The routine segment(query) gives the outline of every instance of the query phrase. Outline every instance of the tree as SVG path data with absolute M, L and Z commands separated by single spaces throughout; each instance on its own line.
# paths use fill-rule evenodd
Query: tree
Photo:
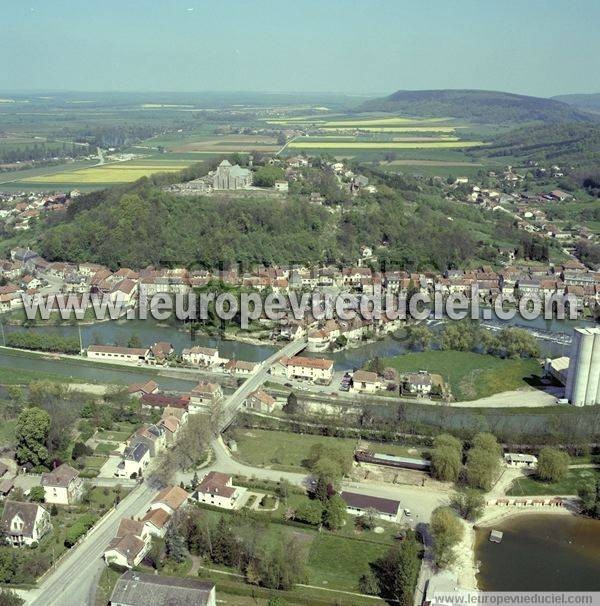
M 165 551 L 168 557 L 178 563 L 184 562 L 187 556 L 187 551 L 184 539 L 179 533 L 176 524 L 170 524 L 165 535 Z
M 34 502 L 43 503 L 45 500 L 45 491 L 43 486 L 33 486 L 29 492 L 29 501 Z
M 25 603 L 23 599 L 17 594 L 10 590 L 4 588 L 0 588 L 0 606 L 20 606 Z
M 446 434 L 441 434 L 434 439 L 433 450 L 431 454 L 432 472 L 435 478 L 444 481 L 456 482 L 458 478 L 462 467 L 462 442 L 453 436 Z
M 435 559 L 437 565 L 442 568 L 449 564 L 452 558 L 454 548 L 461 540 L 464 533 L 464 529 L 459 519 L 449 507 L 438 507 L 432 514 L 430 524 L 430 529 L 433 541 L 433 552 Z
M 565 478 L 567 474 L 570 460 L 569 456 L 565 453 L 557 449 L 548 446 L 541 449 L 539 454 L 537 466 L 537 475 L 541 480 L 551 482 L 557 482 Z
M 474 488 L 480 488 L 486 491 L 490 490 L 499 473 L 500 467 L 500 459 L 497 453 L 482 448 L 474 447 L 467 452 L 466 473 L 468 485 Z
M 127 345 L 127 347 L 132 348 L 142 348 L 143 346 L 141 340 L 137 334 L 132 334 L 129 339 Z
M 73 447 L 71 456 L 74 461 L 84 456 L 89 456 L 93 454 L 93 450 L 83 442 L 76 442 Z
M 253 184 L 259 187 L 273 187 L 276 181 L 282 179 L 284 175 L 283 169 L 273 166 L 265 166 L 260 168 L 254 173 L 253 180 Z
M 323 506 L 320 500 L 307 500 L 297 507 L 294 515 L 294 519 L 301 522 L 312 525 L 317 526 L 321 524 L 323 517 Z
M 396 600 L 401 606 L 412 606 L 414 599 L 414 592 L 420 567 L 419 556 L 419 546 L 413 534 L 409 534 L 401 545 L 393 545 L 383 557 L 376 561 L 373 565 L 382 597 L 392 600 Z
M 17 419 L 15 432 L 16 442 L 16 458 L 19 464 L 30 464 L 35 467 L 47 464 L 49 456 L 46 445 L 49 433 L 51 421 L 50 417 L 47 412 L 37 407 L 31 407 L 23 410 Z
M 481 516 L 485 507 L 485 498 L 481 493 L 473 489 L 465 489 L 454 493 L 451 498 L 451 507 L 456 510 L 459 515 L 465 519 L 473 522 Z
M 581 485 L 578 490 L 578 494 L 581 500 L 582 508 L 583 513 L 593 518 L 600 519 L 600 480 L 588 480 L 585 484 Z
M 498 443 L 496 437 L 490 433 L 483 432 L 475 435 L 472 442 L 472 447 L 476 448 L 480 448 L 494 454 L 498 457 L 500 457 L 502 453 L 502 448 Z
M 360 577 L 359 582 L 358 588 L 360 592 L 366 595 L 377 595 L 381 592 L 378 580 L 376 576 L 371 569 Z
M 293 415 L 299 413 L 299 408 L 296 394 L 292 391 L 290 392 L 284 405 L 282 409 L 286 414 Z
M 331 530 L 338 530 L 342 528 L 346 522 L 347 516 L 347 507 L 345 501 L 338 495 L 333 495 L 326 503 L 323 517 L 325 525 Z
M 426 350 L 429 348 L 432 338 L 432 332 L 425 326 L 418 324 L 411 324 L 406 327 L 406 336 L 408 345 L 410 349 L 419 350 Z

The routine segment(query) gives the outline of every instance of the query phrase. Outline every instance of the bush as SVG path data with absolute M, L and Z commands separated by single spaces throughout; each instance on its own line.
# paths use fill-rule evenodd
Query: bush
M 95 515 L 87 513 L 80 518 L 67 530 L 64 541 L 65 546 L 71 547 L 96 523 L 97 519 Z

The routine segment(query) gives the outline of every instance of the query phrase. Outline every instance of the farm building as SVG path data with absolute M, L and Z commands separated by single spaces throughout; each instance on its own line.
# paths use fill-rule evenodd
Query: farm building
M 347 508 L 347 513 L 354 515 L 363 515 L 368 511 L 375 511 L 381 519 L 394 522 L 398 521 L 400 509 L 400 502 L 395 500 L 370 496 L 367 495 L 343 491 L 340 496 L 346 502 Z
M 355 457 L 358 462 L 368 463 L 400 468 L 427 471 L 431 468 L 431 462 L 425 459 L 395 456 L 377 453 L 371 453 L 359 450 L 355 452 Z

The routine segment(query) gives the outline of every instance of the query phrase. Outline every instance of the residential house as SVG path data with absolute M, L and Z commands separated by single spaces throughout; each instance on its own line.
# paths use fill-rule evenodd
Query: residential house
M 347 507 L 347 513 L 354 515 L 363 515 L 369 511 L 375 511 L 381 519 L 393 522 L 398 522 L 400 511 L 400 502 L 392 499 L 371 496 L 345 491 L 343 491 L 340 495 L 345 502 Z
M 183 361 L 189 364 L 205 366 L 210 367 L 222 364 L 224 360 L 220 358 L 218 350 L 211 348 L 195 346 L 196 347 L 188 348 L 182 350 L 182 357 Z
M 166 408 L 179 409 L 187 411 L 189 404 L 189 396 L 172 396 L 160 393 L 150 393 L 141 395 L 141 401 L 142 409 L 149 410 L 165 410 Z
M 352 392 L 373 393 L 383 388 L 382 381 L 378 376 L 376 372 L 365 371 L 363 370 L 358 370 L 353 373 L 352 378 L 352 385 L 351 390 Z
M 246 489 L 242 487 L 237 487 L 233 485 L 231 476 L 223 473 L 210 471 L 203 479 L 197 487 L 192 497 L 199 502 L 227 509 L 234 509 L 241 503 L 240 499 L 246 493 Z
M 189 407 L 188 409 L 190 413 L 195 413 L 209 410 L 212 406 L 220 401 L 223 397 L 222 389 L 219 384 L 201 381 L 191 392 L 190 395 Z
M 404 385 L 409 393 L 419 395 L 426 395 L 430 394 L 433 386 L 431 375 L 425 371 L 420 371 L 416 373 L 409 373 L 405 376 Z
M 159 508 L 160 509 L 149 509 L 140 521 L 144 524 L 146 532 L 150 535 L 156 537 L 164 537 L 171 518 L 171 515 L 163 509 Z
M 160 425 L 153 424 L 139 428 L 130 439 L 129 444 L 132 447 L 138 444 L 144 444 L 148 447 L 151 457 L 155 457 L 162 451 L 166 444 L 166 438 L 164 428 Z
M 170 356 L 174 353 L 174 349 L 172 344 L 165 342 L 155 342 L 150 348 L 150 352 L 152 361 L 157 364 L 164 364 Z
M 152 502 L 150 506 L 150 510 L 155 510 L 160 509 L 171 515 L 172 515 L 184 505 L 191 496 L 185 490 L 178 486 L 168 486 L 162 490 Z
M 37 503 L 28 503 L 8 500 L 4 503 L 4 507 L 0 521 L 0 530 L 6 542 L 14 547 L 29 546 L 39 541 L 52 527 L 50 520 L 50 516 L 47 510 Z
M 129 386 L 127 390 L 129 395 L 136 398 L 142 398 L 142 396 L 152 394 L 157 394 L 159 390 L 159 384 L 152 380 L 150 380 L 145 383 L 139 384 L 133 384 Z
M 311 358 L 299 356 L 281 359 L 280 361 L 285 367 L 287 377 L 291 379 L 296 379 L 309 380 L 315 383 L 322 384 L 328 384 L 332 382 L 334 364 L 333 360 L 321 358 Z
M 168 605 L 187 606 L 216 606 L 216 593 L 214 583 L 191 578 L 169 577 L 132 571 L 126 571 L 117 581 L 111 595 L 110 602 L 111 606 L 164 606 Z
M 271 413 L 275 407 L 276 401 L 273 397 L 261 389 L 258 389 L 247 396 L 245 404 L 247 408 L 261 412 Z
M 233 375 L 240 376 L 249 376 L 255 371 L 258 366 L 256 363 L 247 361 L 230 359 L 226 364 L 224 368 L 228 372 Z
M 538 460 L 536 456 L 530 454 L 516 453 L 504 453 L 504 458 L 506 463 L 509 467 L 532 468 L 536 468 Z
M 125 518 L 121 520 L 116 536 L 109 544 L 103 555 L 106 565 L 113 565 L 120 566 L 124 568 L 132 568 L 140 564 L 150 548 L 150 535 L 143 521 L 137 521 L 129 518 Z
M 117 467 L 117 471 L 115 472 L 115 476 L 125 478 L 131 478 L 142 477 L 144 470 L 147 466 L 150 460 L 150 450 L 147 444 L 139 442 L 131 446 L 125 448 L 122 458 Z
M 41 477 L 41 485 L 44 489 L 45 502 L 48 503 L 64 505 L 71 505 L 79 501 L 83 493 L 83 481 L 79 476 L 79 472 L 68 464 L 64 463 L 48 473 L 43 473 Z

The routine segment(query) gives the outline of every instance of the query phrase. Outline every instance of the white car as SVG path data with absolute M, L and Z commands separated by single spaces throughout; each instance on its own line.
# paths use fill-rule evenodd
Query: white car
M 405 516 L 409 517 L 411 516 L 411 512 L 410 509 L 405 508 L 404 511 Z

